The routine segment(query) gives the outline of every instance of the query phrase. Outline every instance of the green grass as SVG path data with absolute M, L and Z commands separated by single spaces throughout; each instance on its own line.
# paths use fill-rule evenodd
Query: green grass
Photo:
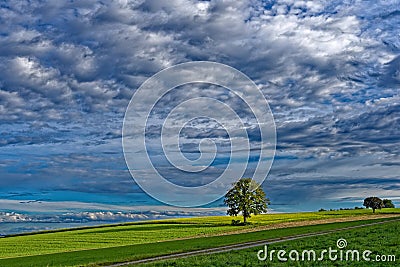
M 147 244 L 154 246 L 155 243 L 160 242 L 185 238 L 201 237 L 251 228 L 285 222 L 317 220 L 332 218 L 354 217 L 367 214 L 373 218 L 372 210 L 345 210 L 341 211 L 315 212 L 298 213 L 270 214 L 254 216 L 250 219 L 251 225 L 243 226 L 234 226 L 230 225 L 232 218 L 227 216 L 200 217 L 185 219 L 175 219 L 114 225 L 71 230 L 51 231 L 43 233 L 29 234 L 0 238 L 0 258 L 10 258 L 31 256 L 47 254 L 52 254 L 56 258 L 66 252 L 74 251 L 84 258 L 91 253 L 92 258 L 82 261 L 88 263 L 99 257 L 103 262 L 107 260 L 101 255 L 95 255 L 103 251 L 93 252 L 87 252 L 97 249 L 105 249 L 107 255 L 112 252 L 116 257 L 112 258 L 122 260 L 126 253 L 131 259 L 131 254 L 126 251 L 120 255 L 119 250 L 124 247 L 139 249 L 135 255 L 146 255 L 138 245 Z M 400 214 L 400 209 L 382 209 L 375 214 L 388 213 L 395 213 Z M 171 247 L 172 250 L 163 250 L 162 253 L 170 251 L 184 251 L 177 247 Z M 189 247 L 197 242 L 186 245 L 182 242 L 186 248 L 191 250 L 195 247 Z M 57 262 L 62 262 L 60 258 Z
M 330 261 L 327 255 L 324 261 L 298 261 L 300 262 L 293 261 L 281 262 L 276 257 L 276 253 L 273 261 L 259 261 L 256 253 L 264 247 L 260 247 L 210 255 L 198 256 L 174 260 L 170 260 L 140 265 L 150 267 L 173 266 L 180 267 L 191 266 L 189 267 L 202 266 L 277 266 L 355 266 L 399 266 L 400 258 L 400 251 L 398 247 L 400 243 L 400 222 L 391 222 L 382 225 L 378 225 L 343 231 L 327 235 L 314 237 L 310 237 L 297 240 L 274 244 L 268 246 L 268 251 L 275 250 L 284 250 L 288 253 L 292 250 L 296 250 L 300 252 L 300 256 L 303 250 L 315 250 L 318 258 L 322 250 L 331 248 L 337 250 L 336 241 L 340 238 L 345 238 L 347 242 L 347 247 L 342 251 L 351 250 L 357 250 L 361 253 L 365 250 L 371 250 L 372 253 L 370 257 L 372 261 L 368 262 L 360 260 L 360 262 L 354 261 Z M 376 255 L 396 255 L 396 262 L 379 262 L 373 261 Z
M 297 227 L 279 229 L 228 235 L 187 239 L 144 244 L 140 244 L 80 251 L 57 253 L 46 255 L 41 255 L 4 259 L 0 259 L 0 266 L 70 266 L 83 265 L 112 263 L 145 258 L 158 255 L 164 255 L 168 254 L 220 246 L 258 240 L 281 237 L 296 234 L 309 233 L 363 224 L 368 222 L 386 220 L 386 219 L 346 222 Z M 162 231 L 158 234 L 162 236 Z
M 58 231 L 35 234 L 15 236 L 4 238 L 0 238 L 0 258 L 34 255 L 101 248 L 148 243 L 191 237 L 198 237 L 235 231 L 241 229 L 252 228 L 264 225 L 269 225 L 284 222 L 288 222 L 334 218 L 350 217 L 368 214 L 372 215 L 370 210 L 347 210 L 343 211 L 272 214 L 253 216 L 249 221 L 253 224 L 246 226 L 230 226 L 232 217 L 227 216 L 201 217 L 185 219 L 178 219 L 136 223 L 116 226 L 111 226 L 91 228 L 76 230 Z M 400 213 L 400 209 L 382 209 L 375 214 L 386 213 Z
M 368 209 L 361 209 L 357 210 L 341 210 L 335 211 L 313 212 L 289 213 L 279 213 L 262 215 L 254 216 L 248 220 L 255 226 L 263 225 L 267 225 L 275 223 L 298 221 L 314 220 L 334 218 L 350 217 L 354 217 L 362 215 L 373 215 L 372 210 Z M 223 224 L 230 224 L 232 219 L 235 217 L 223 216 L 214 216 L 212 217 L 199 217 L 184 219 L 179 219 L 178 222 L 193 223 L 200 223 Z M 392 209 L 388 209 L 376 210 L 376 214 L 400 214 L 400 208 L 394 208 Z M 241 219 L 240 215 L 238 218 Z
M 225 232 L 232 230 L 240 229 L 240 226 L 233 227 L 227 225 L 185 224 L 162 223 L 148 224 L 119 226 L 71 231 L 9 237 L 0 239 L 0 258 L 55 253 L 69 251 L 102 248 L 138 244 L 150 243 L 180 238 L 198 236 L 209 234 Z
M 57 231 L 38 234 L 15 236 L 0 239 L 0 258 L 21 256 L 36 255 L 61 252 L 101 248 L 148 243 L 170 240 L 181 238 L 196 237 L 234 231 L 241 229 L 250 228 L 284 222 L 326 219 L 334 217 L 339 218 L 366 214 L 370 214 L 371 210 L 353 210 L 349 211 L 327 212 L 290 213 L 284 214 L 270 214 L 254 216 L 249 220 L 253 224 L 246 226 L 230 226 L 232 217 L 227 216 L 201 217 L 185 219 L 179 219 L 137 223 L 123 225 L 92 228 L 68 231 Z M 381 213 L 396 212 L 400 213 L 400 209 L 391 209 L 389 210 L 382 210 L 376 213 Z

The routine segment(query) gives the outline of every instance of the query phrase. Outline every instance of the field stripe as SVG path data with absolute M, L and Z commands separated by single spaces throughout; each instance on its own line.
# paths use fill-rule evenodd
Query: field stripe
M 282 242 L 295 240 L 308 237 L 312 237 L 325 235 L 342 231 L 383 224 L 392 222 L 396 222 L 400 221 L 400 218 L 391 220 L 376 222 L 354 226 L 345 227 L 341 228 L 318 232 L 313 233 L 301 234 L 279 238 L 269 239 L 256 241 L 218 247 L 187 252 L 178 253 L 161 256 L 132 261 L 122 263 L 118 263 L 106 266 L 107 267 L 117 267 L 136 264 L 147 263 L 164 260 L 175 259 L 208 254 L 213 254 L 232 251 L 239 250 L 265 245 L 273 244 Z

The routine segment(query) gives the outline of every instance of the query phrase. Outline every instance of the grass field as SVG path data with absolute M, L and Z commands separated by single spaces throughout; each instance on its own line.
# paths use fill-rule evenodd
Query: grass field
M 171 260 L 139 265 L 151 267 L 174 266 L 178 267 L 211 266 L 288 266 L 357 266 L 361 267 L 366 266 L 400 266 L 400 250 L 398 247 L 400 243 L 400 222 L 393 222 L 385 224 L 350 230 L 346 230 L 339 233 L 335 233 L 327 235 L 307 238 L 275 244 L 269 245 L 267 251 L 276 250 L 285 250 L 288 254 L 292 249 L 300 252 L 299 260 L 303 250 L 313 250 L 317 252 L 315 261 L 309 261 L 307 255 L 304 261 L 293 261 L 288 258 L 288 262 L 283 262 L 278 260 L 275 253 L 271 262 L 267 257 L 266 261 L 260 261 L 257 257 L 257 252 L 265 247 L 260 247 L 210 255 L 192 257 L 174 260 Z M 323 261 L 318 261 L 322 250 L 331 248 L 338 250 L 337 256 L 340 260 L 340 252 L 336 245 L 337 240 L 341 238 L 346 239 L 347 245 L 343 250 L 342 261 L 331 261 L 326 253 Z M 348 255 L 348 261 L 346 261 L 346 250 L 356 250 L 360 252 L 360 261 L 352 261 L 352 256 Z M 366 250 L 373 251 L 368 257 L 370 262 L 363 260 L 362 252 Z M 386 262 L 377 262 L 376 259 L 382 260 L 386 258 Z M 394 258 L 388 255 L 394 255 Z M 379 254 L 379 258 L 375 257 Z
M 385 213 L 391 213 L 400 214 L 400 209 L 385 209 L 373 215 L 370 210 L 359 210 L 286 214 L 271 214 L 256 216 L 251 219 L 252 224 L 248 226 L 230 226 L 231 217 L 205 217 L 159 221 L 76 230 L 27 235 L 9 237 L 0 239 L 0 266 L 40 266 L 87 265 L 93 263 L 110 263 L 143 258 L 152 256 L 218 246 L 243 242 L 290 235 L 296 233 L 306 233 L 365 223 L 360 221 L 336 223 L 278 229 L 236 234 L 228 233 L 249 230 L 261 230 L 264 226 L 280 224 L 290 222 L 325 220 L 332 218 L 360 218 L 368 214 L 368 218 L 372 219 Z M 226 234 L 221 236 L 212 236 L 222 233 Z

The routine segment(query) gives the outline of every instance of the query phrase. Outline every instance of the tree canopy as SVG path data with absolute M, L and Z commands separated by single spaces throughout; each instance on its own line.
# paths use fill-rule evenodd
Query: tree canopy
M 384 207 L 384 203 L 383 202 L 380 198 L 376 197 L 369 197 L 365 199 L 364 200 L 363 206 L 365 206 L 367 208 L 372 208 L 374 214 L 376 209 L 380 209 Z
M 391 200 L 387 199 L 383 199 L 384 208 L 395 208 L 395 207 Z
M 267 199 L 265 193 L 260 186 L 260 185 L 250 178 L 241 178 L 238 182 L 234 184 L 233 188 L 229 190 L 225 197 L 224 202 L 229 208 L 227 214 L 231 216 L 236 216 L 242 214 L 245 223 L 247 222 L 247 218 L 250 218 L 252 214 L 256 215 L 258 214 L 267 212 L 267 208 L 270 203 L 269 199 Z

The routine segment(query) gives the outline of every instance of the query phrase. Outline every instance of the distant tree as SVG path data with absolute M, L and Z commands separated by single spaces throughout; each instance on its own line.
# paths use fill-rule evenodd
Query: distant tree
M 395 208 L 395 207 L 391 200 L 387 199 L 383 199 L 384 208 Z
M 376 209 L 380 209 L 384 207 L 384 203 L 383 202 L 380 198 L 376 197 L 369 197 L 365 199 L 364 200 L 363 206 L 365 206 L 367 208 L 372 208 L 374 214 Z
M 265 192 L 261 189 L 260 185 L 250 178 L 242 178 L 236 183 L 235 183 L 233 188 L 229 190 L 225 197 L 224 202 L 229 208 L 227 214 L 231 216 L 236 216 L 242 213 L 245 225 L 248 217 L 249 219 L 253 213 L 255 215 L 262 213 L 267 212 L 267 208 L 270 203 L 269 199 L 266 198 Z

